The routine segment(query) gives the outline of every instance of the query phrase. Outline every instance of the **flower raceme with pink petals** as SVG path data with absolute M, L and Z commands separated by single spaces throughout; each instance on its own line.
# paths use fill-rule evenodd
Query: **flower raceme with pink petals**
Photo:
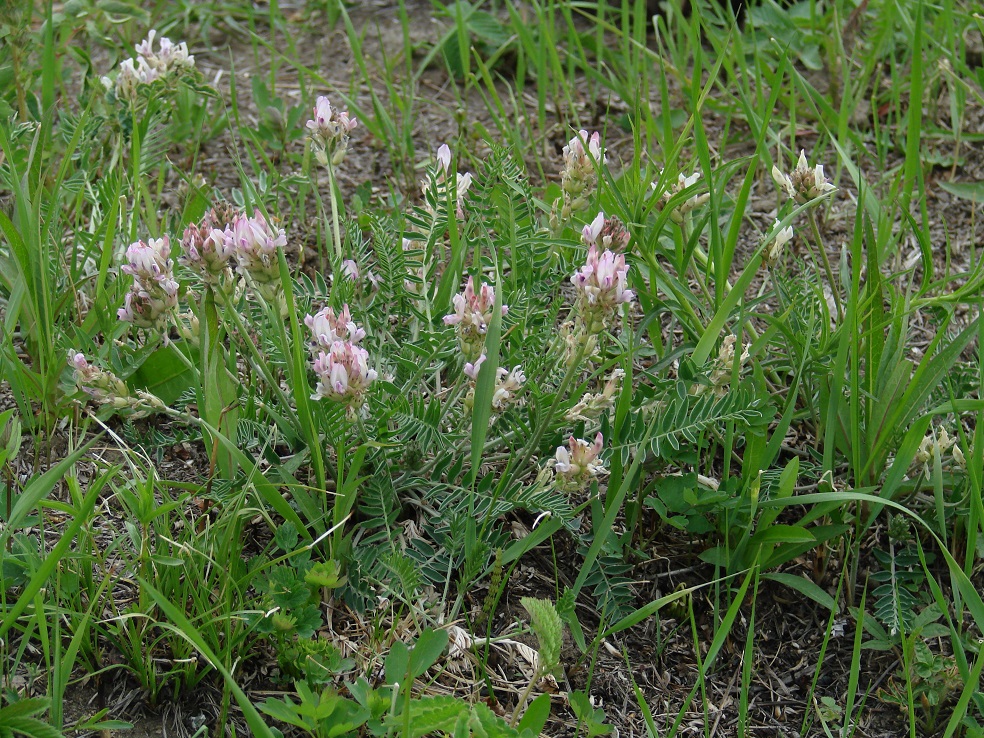
M 251 218 L 244 214 L 239 216 L 226 231 L 226 237 L 231 244 L 231 248 L 241 270 L 248 274 L 256 284 L 280 284 L 280 270 L 277 249 L 286 247 L 287 241 L 284 229 L 277 228 L 267 221 L 258 209 Z
M 349 135 L 358 125 L 358 120 L 350 116 L 347 111 L 340 111 L 332 106 L 328 98 L 324 96 L 318 96 L 314 111 L 314 117 L 306 123 L 309 135 L 318 152 L 318 157 L 322 164 L 326 166 L 329 161 L 334 165 L 340 164 L 346 153 Z
M 166 410 L 166 406 L 159 398 L 145 391 L 137 390 L 136 394 L 132 394 L 126 384 L 112 372 L 100 368 L 90 363 L 83 354 L 71 349 L 68 354 L 68 363 L 72 368 L 77 388 L 85 393 L 95 404 L 111 406 L 115 410 L 132 412 L 135 417 Z
M 127 262 L 120 270 L 134 279 L 125 299 L 124 306 L 118 310 L 118 318 L 122 321 L 131 323 L 141 328 L 163 329 L 169 315 L 176 309 L 178 301 L 178 284 L 173 274 L 174 263 L 170 256 L 170 240 L 165 236 L 160 239 L 151 239 L 147 242 L 141 241 L 131 244 L 126 253 Z
M 325 398 L 347 404 L 351 410 L 362 405 L 365 392 L 378 375 L 376 371 L 368 367 L 369 354 L 366 350 L 350 341 L 334 341 L 328 351 L 319 351 L 312 365 L 318 380 L 317 388 L 311 399 L 318 400 Z
M 599 458 L 604 446 L 603 435 L 599 432 L 592 443 L 570 436 L 567 446 L 561 446 L 556 449 L 555 455 L 551 462 L 557 483 L 560 488 L 570 491 L 582 490 L 589 483 L 606 472 L 603 461 Z
M 579 130 L 563 149 L 563 167 L 561 173 L 561 186 L 563 194 L 563 204 L 559 213 L 561 221 L 566 222 L 572 214 L 586 208 L 598 181 L 597 167 L 602 165 L 606 162 L 604 149 L 601 144 L 600 132 L 589 133 L 585 130 Z
M 627 288 L 626 283 L 628 268 L 623 254 L 616 255 L 607 249 L 599 254 L 596 244 L 589 247 L 585 265 L 570 278 L 578 293 L 576 308 L 584 327 L 589 334 L 597 334 L 603 330 L 619 305 L 631 302 L 635 296 L 633 291 Z
M 333 344 L 338 341 L 348 342 L 356 344 L 366 336 L 366 332 L 353 321 L 347 304 L 345 304 L 337 316 L 331 307 L 326 307 L 313 315 L 306 315 L 304 323 L 311 330 L 313 342 L 324 351 L 330 351 Z
M 444 317 L 444 324 L 457 326 L 459 339 L 466 361 L 475 361 L 481 353 L 488 327 L 492 319 L 495 300 L 494 291 L 492 287 L 483 283 L 476 293 L 473 278 L 469 276 L 463 292 L 453 297 L 454 312 Z M 508 305 L 502 305 L 501 313 L 504 317 L 508 311 Z
M 166 37 L 161 37 L 158 50 L 154 51 L 154 40 L 157 30 L 150 30 L 146 39 L 136 46 L 137 57 L 125 59 L 120 65 L 115 82 L 108 77 L 100 79 L 107 89 L 112 89 L 117 99 L 135 101 L 139 87 L 176 74 L 181 70 L 195 67 L 194 56 L 189 54 L 187 44 L 183 42 L 175 44 Z
M 214 210 L 204 216 L 200 224 L 189 224 L 184 232 L 182 240 L 183 256 L 179 257 L 179 262 L 200 274 L 205 281 L 214 285 L 230 277 L 229 262 L 234 254 L 233 246 L 224 229 L 216 227 L 217 217 Z

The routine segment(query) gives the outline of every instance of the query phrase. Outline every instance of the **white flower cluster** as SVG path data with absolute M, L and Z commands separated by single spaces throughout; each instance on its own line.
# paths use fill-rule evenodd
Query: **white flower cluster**
M 103 77 L 101 81 L 107 89 L 113 90 L 117 99 L 132 101 L 136 100 L 139 87 L 150 84 L 159 79 L 165 79 L 183 70 L 195 67 L 194 56 L 189 54 L 186 42 L 175 44 L 166 37 L 161 37 L 158 48 L 154 50 L 154 41 L 157 31 L 152 29 L 145 40 L 136 46 L 137 57 L 125 59 L 120 65 L 119 71 L 114 82 L 110 77 Z
M 424 196 L 424 205 L 429 211 L 433 211 L 431 203 L 432 199 L 439 206 L 444 203 L 448 195 L 448 188 L 450 181 L 454 178 L 454 188 L 453 193 L 455 198 L 456 216 L 459 220 L 464 219 L 464 203 L 465 197 L 473 181 L 473 175 L 469 173 L 462 174 L 451 170 L 451 152 L 448 144 L 442 144 L 437 151 L 437 161 L 438 165 L 433 175 L 433 183 L 427 179 L 421 181 L 421 189 Z

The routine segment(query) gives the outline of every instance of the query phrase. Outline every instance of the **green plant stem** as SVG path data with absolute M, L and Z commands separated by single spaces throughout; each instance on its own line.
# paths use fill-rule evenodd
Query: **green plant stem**
M 541 677 L 541 671 L 538 669 L 533 676 L 521 695 L 511 716 L 509 725 L 514 728 L 519 721 L 521 712 L 524 706 L 535 685 Z
M 835 302 L 838 323 L 842 323 L 844 315 L 843 309 L 839 294 L 830 263 L 819 232 L 814 210 L 810 209 L 808 212 L 808 220 L 810 224 L 814 243 L 821 257 L 826 276 L 830 286 L 831 292 Z
M 329 195 L 331 211 L 331 221 L 334 250 L 338 264 L 340 265 L 342 260 L 342 245 L 339 221 L 334 166 L 329 162 L 326 167 L 328 172 L 329 184 Z
M 517 468 L 522 469 L 529 463 L 530 459 L 538 447 L 560 404 L 566 396 L 572 382 L 579 371 L 581 363 L 586 353 L 587 341 L 585 340 L 579 347 L 575 356 L 568 366 L 565 374 L 549 408 L 541 423 L 537 425 L 529 441 L 523 450 Z
M 349 508 L 342 496 L 348 493 L 345 489 L 347 482 L 345 475 L 346 443 L 346 436 L 351 425 L 349 421 L 345 421 L 342 425 L 339 442 L 336 446 L 337 468 L 336 498 L 332 507 L 332 518 L 334 530 L 332 537 L 330 556 L 334 558 L 338 556 L 341 547 L 343 532 L 342 520 L 347 514 Z

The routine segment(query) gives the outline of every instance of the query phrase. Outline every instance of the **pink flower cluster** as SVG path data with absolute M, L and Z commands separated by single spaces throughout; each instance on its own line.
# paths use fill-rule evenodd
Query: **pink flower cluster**
M 457 326 L 459 341 L 466 361 L 475 361 L 481 354 L 489 324 L 492 320 L 495 298 L 493 287 L 482 283 L 478 292 L 475 291 L 473 278 L 469 276 L 463 292 L 452 297 L 454 312 L 444 317 L 444 324 Z M 502 305 L 501 312 L 504 317 L 508 311 L 508 305 Z
M 498 367 L 497 372 L 495 388 L 493 393 L 492 404 L 493 409 L 500 411 L 505 409 L 516 402 L 517 395 L 526 381 L 526 377 L 520 365 L 516 365 L 511 371 L 503 367 Z M 474 363 L 466 362 L 464 366 L 464 372 L 467 377 L 477 382 L 479 371 L 486 358 L 484 351 Z
M 234 247 L 226 233 L 229 223 L 223 221 L 222 216 L 215 210 L 207 212 L 200 224 L 189 224 L 184 232 L 182 240 L 183 255 L 179 259 L 179 263 L 192 269 L 201 275 L 205 281 L 211 284 L 228 283 L 231 276 L 229 261 L 234 255 Z
M 334 165 L 340 164 L 345 156 L 350 133 L 358 126 L 358 120 L 350 115 L 347 111 L 340 111 L 332 106 L 328 98 L 324 96 L 319 96 L 316 102 L 313 119 L 307 121 L 306 125 L 309 135 L 317 150 L 319 159 L 323 165 L 327 165 L 329 161 Z
M 361 328 L 353 321 L 347 304 L 342 307 L 337 317 L 332 307 L 326 307 L 314 314 L 305 317 L 305 324 L 311 331 L 314 344 L 323 350 L 330 351 L 333 344 L 338 341 L 347 342 L 357 344 L 366 334 L 365 330 Z
M 227 243 L 236 259 L 240 270 L 248 274 L 257 285 L 275 284 L 279 287 L 281 279 L 278 255 L 278 249 L 285 248 L 287 243 L 284 229 L 275 227 L 257 210 L 252 218 L 243 214 L 239 215 L 225 231 Z
M 166 235 L 160 239 L 151 239 L 147 242 L 140 241 L 133 244 L 127 249 L 126 256 L 128 263 L 121 267 L 122 272 L 131 276 L 133 281 L 126 295 L 124 305 L 118 311 L 118 318 L 142 328 L 163 329 L 168 317 L 176 309 L 178 302 L 178 284 L 175 280 L 173 271 L 174 263 L 170 257 L 170 242 Z
M 364 394 L 368 387 L 378 376 L 377 372 L 368 366 L 368 351 L 350 342 L 336 341 L 328 352 L 320 351 L 312 364 L 317 377 L 318 383 L 312 399 L 318 400 L 324 398 L 344 403 L 353 408 L 361 406 Z
M 317 378 L 317 387 L 311 399 L 319 400 L 325 398 L 344 403 L 352 412 L 363 404 L 365 392 L 379 374 L 368 366 L 369 355 L 367 351 L 357 344 L 367 334 L 351 318 L 348 306 L 344 305 L 337 316 L 332 308 L 326 307 L 314 314 L 305 317 L 305 325 L 311 330 L 313 349 L 313 368 Z
M 286 232 L 268 221 L 258 209 L 252 217 L 228 208 L 216 208 L 207 213 L 199 224 L 191 224 L 186 228 L 182 242 L 184 250 L 181 263 L 193 269 L 212 285 L 220 284 L 225 289 L 229 289 L 229 261 L 234 259 L 241 275 L 248 276 L 252 283 L 265 298 L 272 301 L 279 301 L 282 287 L 278 251 L 287 246 Z
M 631 302 L 634 298 L 634 292 L 626 287 L 628 268 L 624 255 L 617 255 L 606 249 L 600 255 L 596 244 L 589 247 L 585 265 L 570 278 L 577 291 L 576 310 L 584 328 L 588 334 L 598 334 L 603 330 L 619 305 Z
M 604 462 L 599 458 L 604 446 L 602 433 L 598 432 L 593 443 L 570 436 L 567 446 L 561 446 L 556 449 L 555 455 L 551 462 L 558 487 L 568 491 L 578 491 L 582 489 L 599 476 L 605 473 Z

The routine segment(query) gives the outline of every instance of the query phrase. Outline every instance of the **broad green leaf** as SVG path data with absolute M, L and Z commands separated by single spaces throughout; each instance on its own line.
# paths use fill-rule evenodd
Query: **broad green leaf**
M 158 397 L 167 405 L 171 405 L 190 387 L 194 387 L 198 379 L 195 371 L 188 365 L 188 359 L 180 357 L 178 345 L 171 343 L 158 349 L 148 356 L 140 366 L 128 379 L 134 388 L 144 390 Z
M 448 641 L 448 632 L 444 630 L 425 630 L 420 635 L 410 651 L 409 665 L 410 675 L 414 679 L 423 675 L 429 667 L 433 665 L 441 655 Z
M 773 573 L 762 574 L 762 579 L 768 579 L 787 586 L 808 597 L 815 602 L 831 611 L 836 611 L 837 605 L 832 596 L 815 583 L 801 576 L 787 573 Z

